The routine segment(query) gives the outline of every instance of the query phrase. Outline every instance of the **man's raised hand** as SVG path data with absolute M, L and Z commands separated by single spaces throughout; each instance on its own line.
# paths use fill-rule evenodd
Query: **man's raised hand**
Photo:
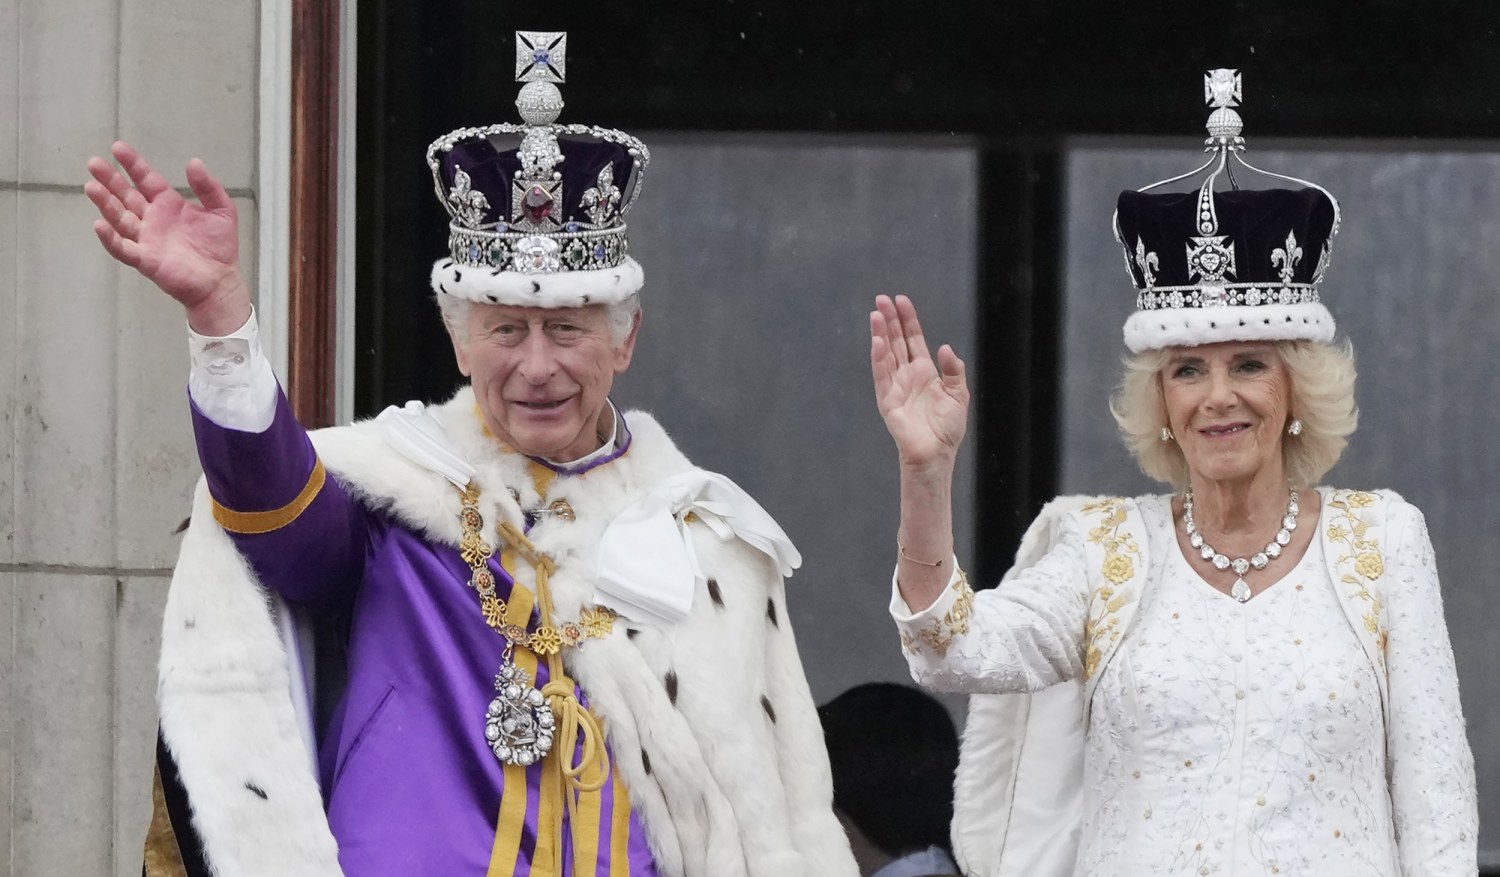
M 129 179 L 101 157 L 90 158 L 87 167 L 93 179 L 85 182 L 85 192 L 101 213 L 93 228 L 106 250 L 118 261 L 132 267 L 185 307 L 192 328 L 204 334 L 225 335 L 239 328 L 250 316 L 250 294 L 239 269 L 237 211 L 226 190 L 197 158 L 187 164 L 187 182 L 198 199 L 197 204 L 183 197 L 128 144 L 116 141 L 111 151 Z

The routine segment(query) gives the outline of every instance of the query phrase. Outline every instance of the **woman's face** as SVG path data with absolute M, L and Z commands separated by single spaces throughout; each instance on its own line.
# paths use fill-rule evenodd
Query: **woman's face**
M 1233 481 L 1250 479 L 1263 472 L 1282 478 L 1282 441 L 1285 434 L 1291 390 L 1289 374 L 1273 342 L 1224 342 L 1174 350 L 1159 375 L 1168 421 L 1194 480 Z

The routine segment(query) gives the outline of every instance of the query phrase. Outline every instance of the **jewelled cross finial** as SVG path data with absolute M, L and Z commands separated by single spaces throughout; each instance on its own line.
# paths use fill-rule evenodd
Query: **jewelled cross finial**
M 1238 106 L 1242 98 L 1242 81 L 1240 72 L 1234 69 L 1220 68 L 1205 72 L 1204 78 L 1204 90 L 1205 102 L 1214 108 Z
M 1238 106 L 1242 99 L 1242 80 L 1238 69 L 1218 68 L 1206 72 L 1204 76 L 1204 92 L 1206 104 L 1214 108 L 1206 124 L 1210 137 L 1207 146 L 1210 151 L 1227 149 L 1233 151 L 1243 150 L 1244 140 L 1239 136 L 1243 128 L 1243 121 L 1233 107 Z
M 538 32 L 516 31 L 516 81 L 526 83 L 538 81 L 556 83 L 565 83 L 566 69 L 566 32 Z

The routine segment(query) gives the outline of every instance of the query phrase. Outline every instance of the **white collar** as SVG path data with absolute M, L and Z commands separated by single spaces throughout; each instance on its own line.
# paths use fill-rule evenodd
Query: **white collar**
M 556 461 L 549 458 L 540 458 L 553 468 L 566 471 L 583 467 L 615 451 L 618 438 L 620 416 L 612 401 L 607 398 L 606 403 L 610 411 L 611 416 L 610 420 L 611 426 L 609 437 L 594 451 L 576 460 L 565 462 Z

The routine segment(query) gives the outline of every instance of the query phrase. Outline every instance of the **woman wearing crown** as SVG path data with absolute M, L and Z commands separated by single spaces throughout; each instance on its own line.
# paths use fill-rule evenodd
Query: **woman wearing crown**
M 1473 875 L 1476 867 L 1477 820 L 1474 777 L 1431 545 L 1421 513 L 1392 492 L 1314 488 L 1339 457 L 1355 425 L 1353 357 L 1316 292 L 1338 224 L 1338 203 L 1321 187 L 1215 192 L 1213 183 L 1230 160 L 1241 162 L 1236 74 L 1215 70 L 1208 89 L 1217 109 L 1210 122 L 1218 167 L 1200 189 L 1183 194 L 1123 193 L 1115 227 L 1138 291 L 1137 309 L 1124 326 L 1130 356 L 1111 410 L 1143 471 L 1173 488 L 1172 495 L 1054 500 L 1024 538 L 1017 563 L 998 588 L 975 595 L 953 557 L 951 477 L 969 400 L 963 363 L 946 344 L 933 360 L 910 300 L 880 297 L 870 317 L 877 403 L 899 451 L 902 489 L 898 557 L 891 607 L 914 678 L 932 689 L 983 694 L 973 699 L 956 794 L 955 848 L 967 873 L 987 875 Z

